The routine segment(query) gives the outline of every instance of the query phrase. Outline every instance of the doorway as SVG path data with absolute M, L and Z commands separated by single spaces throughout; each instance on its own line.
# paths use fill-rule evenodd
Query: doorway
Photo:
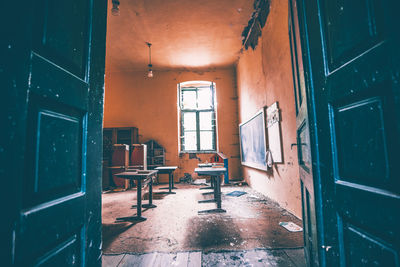
M 296 142 L 294 100 L 291 74 L 282 72 L 286 93 L 280 95 L 279 88 L 275 87 L 271 95 L 264 93 L 267 80 L 261 68 L 269 73 L 272 69 L 260 55 L 271 56 L 279 46 L 274 47 L 269 51 L 263 48 L 266 37 L 255 49 L 244 52 L 239 67 L 208 65 L 220 59 L 211 57 L 198 44 L 192 55 L 186 53 L 194 44 L 178 46 L 174 51 L 164 52 L 167 44 L 152 38 L 150 30 L 144 21 L 153 21 L 152 27 L 163 37 L 161 30 L 168 24 L 170 33 L 179 19 L 166 18 L 164 23 L 152 19 L 151 11 L 162 15 L 171 8 L 160 3 L 159 5 L 120 7 L 120 16 L 109 15 L 109 63 L 118 66 L 131 64 L 131 69 L 106 70 L 106 90 L 104 127 L 137 127 L 139 134 L 139 143 L 146 143 L 150 138 L 166 149 L 166 165 L 176 165 L 175 178 L 176 194 L 155 196 L 154 202 L 157 208 L 143 212 L 147 220 L 140 223 L 115 225 L 114 218 L 135 212 L 129 208 L 135 200 L 135 190 L 123 192 L 103 194 L 103 212 L 108 212 L 104 227 L 107 240 L 104 244 L 106 254 L 116 253 L 123 254 L 148 252 L 173 253 L 180 251 L 192 252 L 218 250 L 254 250 L 259 248 L 268 254 L 268 248 L 291 262 L 289 253 L 302 253 L 303 242 L 302 232 L 290 232 L 278 223 L 292 222 L 301 227 L 301 202 L 300 183 L 298 179 L 297 150 L 289 145 Z M 208 153 L 180 153 L 179 148 L 182 141 L 179 131 L 178 112 L 178 84 L 189 81 L 209 81 L 215 84 L 217 115 L 216 150 Z M 283 135 L 283 161 L 268 171 L 248 168 L 242 173 L 237 126 L 265 106 L 277 101 L 281 104 Z M 223 152 L 229 160 L 229 177 L 232 182 L 242 182 L 242 186 L 222 186 L 222 207 L 227 210 L 226 214 L 212 215 L 198 215 L 196 211 L 211 208 L 216 204 L 199 204 L 198 200 L 205 200 L 212 196 L 202 195 L 198 185 L 182 182 L 189 174 L 193 182 L 202 179 L 193 172 L 199 164 L 209 162 L 215 152 Z M 130 14 L 137 14 L 131 23 L 138 34 L 133 41 L 142 58 L 140 66 L 126 61 L 134 56 L 127 54 L 123 59 L 119 53 L 112 59 L 116 46 L 124 46 L 114 41 L 124 37 L 121 24 L 128 9 Z M 272 5 L 271 21 L 286 23 L 273 37 L 285 46 L 286 52 L 280 66 L 291 69 L 288 29 L 288 3 Z M 233 25 L 227 28 L 236 30 L 236 38 L 241 34 L 254 10 L 252 4 L 243 1 L 225 12 L 233 13 Z M 183 36 L 203 35 L 202 29 L 208 22 L 192 18 L 190 30 L 181 30 Z M 249 71 L 254 68 L 264 84 L 245 84 L 250 77 Z M 198 7 L 202 10 L 209 10 L 208 20 L 213 21 L 215 3 L 208 2 L 209 7 Z M 153 77 L 148 77 L 149 50 L 146 43 L 151 43 L 151 60 Z M 220 51 L 230 57 L 241 50 L 241 43 L 235 41 L 235 53 Z M 202 38 L 213 38 L 220 24 L 215 23 L 214 28 Z M 225 196 L 234 191 L 243 191 L 244 195 L 236 197 Z M 179 45 L 185 41 L 177 33 L 173 33 Z M 176 58 L 161 62 L 161 58 L 169 57 L 172 53 Z M 240 99 L 246 99 L 253 103 L 239 104 Z M 114 208 L 121 211 L 121 215 L 111 214 Z M 165 175 L 159 179 L 162 184 L 168 181 Z M 117 26 L 118 37 L 110 31 Z M 248 178 L 249 186 L 244 186 L 244 177 Z M 178 65 L 187 62 L 193 65 L 183 67 Z M 152 188 L 157 192 L 162 185 L 156 185 Z M 251 63 L 254 52 L 256 64 Z M 256 93 L 264 94 L 265 98 L 256 96 Z M 230 42 L 230 37 L 226 36 L 224 42 Z M 238 72 L 241 77 L 239 83 L 236 77 Z M 126 256 L 114 258 L 123 261 Z M 129 203 L 123 203 L 123 199 L 130 199 Z M 234 49 L 228 44 L 226 50 Z M 125 204 L 126 210 L 119 210 Z M 265 65 L 257 69 L 257 64 Z M 119 203 L 117 195 L 122 195 Z M 144 203 L 148 200 L 146 192 Z M 274 201 L 267 198 L 269 194 Z M 219 18 L 227 18 L 220 14 Z M 197 52 L 203 56 L 198 58 Z M 277 248 L 284 249 L 280 253 Z M 271 97 L 276 92 L 276 98 Z
M 224 112 L 217 122 L 232 128 L 228 133 L 220 132 L 219 149 L 238 153 L 229 153 L 230 165 L 238 177 L 245 178 L 251 187 L 272 198 L 281 206 L 303 218 L 307 261 L 323 265 L 358 265 L 373 263 L 396 266 L 399 262 L 399 233 L 397 229 L 399 202 L 398 181 L 399 169 L 396 163 L 396 153 L 399 149 L 399 32 L 395 25 L 399 25 L 397 14 L 399 3 L 392 1 L 331 2 L 305 0 L 296 2 L 272 1 L 267 23 L 251 50 L 229 53 L 234 58 L 240 58 L 234 68 L 225 63 L 221 53 L 209 54 L 197 43 L 188 44 L 191 38 L 173 44 L 173 53 L 158 52 L 169 57 L 166 61 L 180 66 L 176 73 L 160 66 L 154 68 L 154 77 L 165 76 L 166 80 L 145 80 L 147 69 L 137 76 L 131 75 L 123 82 L 113 79 L 148 65 L 146 40 L 137 37 L 125 40 L 120 30 L 131 22 L 122 18 L 107 39 L 121 40 L 114 46 L 119 52 L 109 59 L 118 64 L 118 71 L 106 73 L 106 109 L 113 99 L 124 101 L 105 114 L 104 121 L 114 116 L 119 119 L 114 123 L 123 124 L 132 115 L 142 125 L 140 135 L 155 138 L 145 126 L 162 125 L 162 131 L 175 128 L 161 117 L 152 117 L 148 114 L 176 114 L 176 83 L 192 80 L 213 80 L 224 95 L 218 105 Z M 5 141 L 0 150 L 3 161 L 0 171 L 7 179 L 8 189 L 2 195 L 2 203 L 7 203 L 4 222 L 4 264 L 9 265 L 99 265 L 101 260 L 100 169 L 106 15 L 106 2 L 88 1 L 41 1 L 37 3 L 24 2 L 17 18 L 10 12 L 5 16 L 8 27 L 3 36 L 1 50 L 5 60 L 0 62 L 4 111 Z M 284 163 L 275 165 L 271 173 L 240 166 L 237 137 L 232 129 L 263 107 L 278 101 L 282 104 L 286 100 L 293 105 L 282 105 L 283 149 Z M 220 1 L 211 1 L 212 9 L 231 12 L 218 18 L 229 18 L 233 21 L 243 15 L 244 22 L 227 24 L 225 30 L 219 31 L 209 13 L 200 8 L 197 16 L 185 16 L 185 24 L 192 25 L 193 19 L 206 21 L 203 28 L 212 40 L 220 40 L 227 49 L 236 41 L 228 36 L 232 29 L 246 27 L 252 11 L 241 6 L 229 9 Z M 140 29 L 149 32 L 158 21 L 173 22 L 172 12 L 180 9 L 179 17 L 191 8 L 182 9 L 172 4 L 157 14 L 148 26 Z M 172 153 L 191 169 L 209 158 L 204 155 L 179 155 L 176 148 L 166 151 Z M 140 21 L 145 19 L 143 11 L 156 9 L 162 1 L 153 6 L 146 1 L 138 4 L 139 9 L 129 13 Z M 134 45 L 135 56 L 124 55 L 121 45 L 133 44 L 135 40 L 145 45 L 141 51 L 140 45 Z M 142 104 L 152 108 L 145 114 L 129 112 L 128 108 Z M 148 96 L 149 89 L 153 97 L 164 100 L 163 105 L 155 105 Z M 221 69 L 212 64 L 200 68 L 211 59 L 220 59 Z M 169 33 L 172 24 L 164 22 L 159 31 Z M 112 1 L 109 7 L 117 15 L 119 1 Z M 141 64 L 129 66 L 126 62 L 142 58 Z M 189 57 L 195 65 L 190 67 L 181 64 Z M 196 54 L 189 53 L 182 47 L 196 47 Z M 301 183 L 293 172 L 300 165 Z M 291 21 L 288 35 L 287 16 L 295 17 L 299 18 Z M 314 174 L 311 185 L 306 168 Z M 132 87 L 145 88 L 131 95 Z M 14 9 L 11 3 L 6 3 L 5 11 Z M 193 30 L 183 32 L 187 38 Z M 263 25 L 254 20 L 249 24 Z M 172 107 L 164 103 L 175 103 Z M 166 93 L 172 88 L 173 94 Z

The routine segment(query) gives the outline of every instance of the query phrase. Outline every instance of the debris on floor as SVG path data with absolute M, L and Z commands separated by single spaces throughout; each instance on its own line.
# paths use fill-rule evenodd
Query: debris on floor
M 299 232 L 303 230 L 302 227 L 299 226 L 292 222 L 280 222 L 279 225 L 287 229 L 288 231 L 293 232 Z
M 139 223 L 121 222 L 116 223 L 114 218 L 135 215 L 137 210 L 131 208 L 132 204 L 136 204 L 136 189 L 120 192 L 116 192 L 102 195 L 102 209 L 103 253 L 108 254 L 160 252 L 171 253 L 177 253 L 181 251 L 204 251 L 249 250 L 259 248 L 293 248 L 303 246 L 303 232 L 293 233 L 280 226 L 278 222 L 292 222 L 298 225 L 303 225 L 300 220 L 283 209 L 276 203 L 248 187 L 237 187 L 233 186 L 221 187 L 222 199 L 222 208 L 226 210 L 226 213 L 198 215 L 198 210 L 215 209 L 215 203 L 198 203 L 199 200 L 213 199 L 212 194 L 203 196 L 204 190 L 199 190 L 202 186 L 183 183 L 176 183 L 175 194 L 156 194 L 163 185 L 153 185 L 153 203 L 158 207 L 151 209 L 143 209 L 142 214 L 147 220 Z M 242 191 L 248 193 L 240 197 L 232 197 L 225 195 L 233 191 Z M 256 196 L 257 203 L 254 199 L 249 196 Z M 144 194 L 142 198 L 146 198 L 148 194 Z
M 238 197 L 248 193 L 245 192 L 243 191 L 233 191 L 225 195 L 229 196 Z
M 206 183 L 206 179 L 197 179 L 193 181 L 192 184 L 197 185 L 205 185 Z
M 243 180 L 239 181 L 231 181 L 230 184 L 236 186 L 246 186 L 248 185 L 247 182 L 246 182 Z
M 184 177 L 181 177 L 179 180 L 180 183 L 190 183 L 188 184 L 192 183 L 193 179 L 192 180 L 191 174 L 187 173 L 184 173 Z

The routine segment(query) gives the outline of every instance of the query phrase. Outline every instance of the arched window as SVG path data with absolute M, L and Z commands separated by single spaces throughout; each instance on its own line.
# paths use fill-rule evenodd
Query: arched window
M 180 135 L 180 152 L 216 152 L 216 114 L 215 83 L 207 81 L 191 81 L 178 84 L 179 95 Z

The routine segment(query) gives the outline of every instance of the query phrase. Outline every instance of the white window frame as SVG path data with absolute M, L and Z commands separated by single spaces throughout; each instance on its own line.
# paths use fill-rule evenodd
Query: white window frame
M 217 105 L 215 89 L 215 83 L 208 81 L 192 81 L 188 82 L 178 83 L 178 94 L 179 134 L 179 153 L 214 153 L 218 151 L 217 146 L 218 143 L 217 138 Z M 212 107 L 208 109 L 195 108 L 189 109 L 183 107 L 183 96 L 182 91 L 196 91 L 196 107 L 198 104 L 198 98 L 197 94 L 200 89 L 209 88 L 211 90 L 212 100 Z M 200 112 L 212 112 L 212 145 L 212 149 L 202 150 L 200 142 L 200 132 L 203 132 L 200 128 Z M 185 149 L 185 131 L 184 127 L 183 114 L 191 112 L 196 113 L 196 128 L 194 131 L 196 132 L 197 150 L 189 150 Z M 205 131 L 211 131 L 209 130 L 202 130 Z

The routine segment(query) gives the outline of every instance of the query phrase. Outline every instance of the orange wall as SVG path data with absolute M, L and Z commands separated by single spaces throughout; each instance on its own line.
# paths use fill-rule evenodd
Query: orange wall
M 199 164 L 199 159 L 189 159 L 188 154 L 178 155 L 178 121 L 177 98 L 177 84 L 184 81 L 197 80 L 214 81 L 216 85 L 217 107 L 217 130 L 219 151 L 229 156 L 229 165 L 230 179 L 240 179 L 240 167 L 238 139 L 237 102 L 235 74 L 235 68 L 222 69 L 201 71 L 155 71 L 153 79 L 147 78 L 145 72 L 118 72 L 106 73 L 105 105 L 104 112 L 104 127 L 124 127 L 133 126 L 139 129 L 140 140 L 141 144 L 151 139 L 155 140 L 166 149 L 166 164 L 180 166 L 174 175 L 176 181 L 185 173 L 190 173 L 195 179 L 194 168 Z M 210 158 L 210 154 L 197 154 L 202 163 Z M 167 181 L 167 177 L 163 176 L 160 181 Z
M 261 171 L 247 167 L 243 167 L 243 176 L 252 188 L 264 194 L 278 202 L 283 207 L 301 218 L 301 197 L 296 148 L 291 149 L 291 144 L 296 142 L 296 128 L 295 107 L 292 76 L 290 50 L 288 30 L 288 1 L 271 1 L 271 10 L 257 47 L 254 51 L 250 49 L 244 52 L 241 56 L 237 66 L 237 78 L 239 102 L 239 121 L 242 122 L 248 119 L 264 106 L 269 106 L 278 100 L 282 119 L 281 123 L 284 163 L 278 164 L 269 172 Z

